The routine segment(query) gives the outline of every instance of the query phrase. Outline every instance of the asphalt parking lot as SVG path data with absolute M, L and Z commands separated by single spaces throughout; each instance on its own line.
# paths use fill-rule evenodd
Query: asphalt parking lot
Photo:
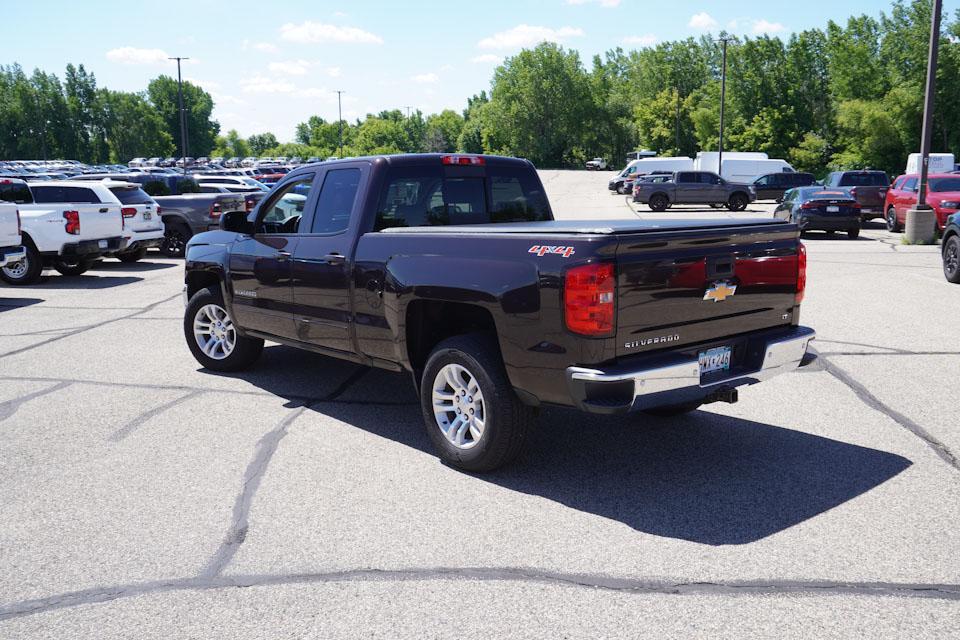
M 50 274 L 39 286 L 0 292 L 0 638 L 191 637 L 730 637 L 955 637 L 960 624 L 960 427 L 955 391 L 960 374 L 960 288 L 943 280 L 937 247 L 906 246 L 875 222 L 857 240 L 811 233 L 808 289 L 801 320 L 818 331 L 816 366 L 742 391 L 737 405 L 711 405 L 684 418 L 599 418 L 557 409 L 544 410 L 531 454 L 501 473 L 473 476 L 444 467 L 431 452 L 409 378 L 271 345 L 254 371 L 221 376 L 198 369 L 182 338 L 182 263 L 153 256 L 134 266 L 108 259 L 80 278 Z M 606 190 L 607 173 L 542 172 L 558 217 L 647 218 L 651 215 Z M 735 214 L 678 207 L 659 218 Z M 770 215 L 765 204 L 738 215 Z

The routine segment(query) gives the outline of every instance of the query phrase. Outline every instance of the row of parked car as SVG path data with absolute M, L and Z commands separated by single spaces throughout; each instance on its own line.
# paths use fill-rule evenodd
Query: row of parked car
M 130 168 L 155 167 L 163 168 L 204 166 L 211 165 L 224 168 L 253 167 L 268 165 L 284 165 L 290 167 L 321 162 L 322 158 L 316 156 L 305 158 L 298 156 L 289 157 L 285 156 L 270 157 L 266 156 L 259 157 L 255 156 L 226 158 L 222 156 L 210 157 L 203 156 L 198 158 L 188 157 L 173 157 L 163 158 L 159 157 L 145 158 L 140 157 L 130 160 L 127 165 Z M 333 155 L 326 160 L 337 159 Z

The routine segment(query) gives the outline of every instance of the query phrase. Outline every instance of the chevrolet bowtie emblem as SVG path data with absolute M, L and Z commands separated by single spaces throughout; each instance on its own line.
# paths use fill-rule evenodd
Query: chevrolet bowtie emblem
M 721 302 L 736 294 L 737 285 L 731 285 L 728 281 L 714 283 L 712 287 L 706 290 L 703 299 L 705 301 Z

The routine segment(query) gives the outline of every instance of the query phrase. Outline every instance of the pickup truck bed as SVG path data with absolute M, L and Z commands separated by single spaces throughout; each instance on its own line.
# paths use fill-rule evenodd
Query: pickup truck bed
M 184 334 L 197 360 L 210 369 L 233 370 L 251 365 L 266 339 L 373 366 L 410 371 L 420 391 L 428 432 L 446 461 L 466 469 L 493 469 L 515 455 L 536 406 L 550 403 L 602 414 L 637 411 L 684 412 L 708 402 L 737 400 L 737 389 L 802 365 L 813 331 L 799 325 L 799 306 L 805 286 L 806 255 L 795 225 L 777 220 L 554 221 L 533 166 L 515 159 L 466 156 L 414 155 L 338 161 L 292 171 L 250 215 L 225 216 L 221 229 L 192 238 L 187 250 Z M 286 189 L 311 181 L 309 196 L 298 195 L 298 216 L 280 206 Z M 473 420 L 473 411 L 497 417 L 488 442 Z

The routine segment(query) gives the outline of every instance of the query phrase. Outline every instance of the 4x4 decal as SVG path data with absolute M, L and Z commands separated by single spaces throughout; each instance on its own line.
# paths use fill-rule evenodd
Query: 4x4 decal
M 567 246 L 548 246 L 534 245 L 527 252 L 542 257 L 548 254 L 562 255 L 564 258 L 568 258 L 575 254 L 575 248 Z

